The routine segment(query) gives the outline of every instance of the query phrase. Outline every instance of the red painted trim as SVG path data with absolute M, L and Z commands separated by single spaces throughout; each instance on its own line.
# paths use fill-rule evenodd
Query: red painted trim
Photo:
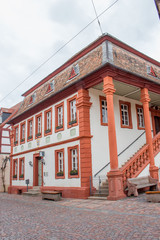
M 100 106 L 100 124 L 103 126 L 108 126 L 108 123 L 103 123 L 102 114 L 102 100 L 108 101 L 105 99 L 107 98 L 103 96 L 99 96 Z
M 43 137 L 42 136 L 42 113 L 40 113 L 36 115 L 35 118 L 35 139 Z M 37 136 L 38 132 L 38 118 L 41 117 L 41 135 Z
M 64 152 L 64 148 L 56 150 L 55 151 L 55 179 L 65 179 L 65 159 L 64 161 L 65 157 Z M 59 173 L 58 164 L 58 154 L 59 152 L 63 152 L 63 176 L 57 176 L 58 171 Z
M 55 106 L 55 132 L 63 131 L 64 129 L 64 101 Z M 63 108 L 63 124 L 62 128 L 57 129 L 58 126 L 59 128 L 58 123 L 58 108 L 61 107 Z
M 24 180 L 25 176 L 24 177 L 25 173 L 25 158 L 23 157 L 21 158 L 19 158 L 19 176 L 19 180 Z M 22 160 L 24 163 L 23 162 L 24 167 L 23 172 L 23 177 L 20 177 L 22 174 Z
M 44 112 L 44 136 L 51 135 L 52 133 L 52 107 L 50 108 L 45 111 Z M 50 132 L 47 132 L 46 134 L 47 129 L 48 131 L 47 126 L 47 113 L 48 113 L 51 112 L 51 127 Z
M 133 128 L 132 124 L 131 109 L 131 103 L 129 102 L 119 100 L 120 114 L 121 129 L 122 128 L 127 128 L 132 129 Z M 122 115 L 121 108 L 121 104 L 124 104 L 128 106 L 128 111 L 129 123 L 128 127 L 127 125 L 123 125 L 122 122 Z
M 76 146 L 68 147 L 68 178 L 79 178 L 79 145 L 74 145 Z M 78 170 L 78 174 L 76 175 L 71 175 L 70 173 L 72 169 L 72 165 L 71 152 L 74 148 L 75 149 L 77 150 L 77 160 Z
M 104 35 L 89 45 L 81 51 L 75 55 L 69 60 L 60 67 L 53 72 L 42 80 L 37 84 L 23 94 L 22 96 L 26 96 L 25 97 L 35 90 L 40 86 L 59 73 L 79 59 L 97 47 L 105 41 L 109 41 L 123 49 L 124 49 L 142 58 L 147 61 L 156 65 L 160 67 L 160 63 L 157 61 L 147 56 L 133 48 L 124 43 L 117 39 L 109 35 Z
M 32 116 L 31 118 L 27 120 L 27 142 L 28 142 L 33 140 L 33 130 L 34 126 L 33 123 L 34 125 L 33 118 Z M 30 122 L 32 121 L 32 135 L 30 136 L 29 137 L 30 128 L 29 130 L 30 126 Z
M 43 149 L 52 147 L 57 146 L 68 143 L 73 142 L 79 140 L 83 138 L 90 138 L 94 137 L 92 135 L 84 136 L 83 135 L 75 138 L 74 138 L 66 140 L 59 142 L 46 145 L 43 145 L 45 146 L 35 148 L 21 152 L 14 154 L 10 155 L 13 156 L 17 156 L 28 153 L 35 151 L 37 151 Z
M 74 101 L 75 99 L 77 104 L 77 95 L 74 95 L 74 96 L 68 99 L 67 100 L 67 128 L 69 128 L 74 127 L 78 125 L 78 117 L 77 106 L 76 109 L 76 116 L 77 120 L 76 118 L 76 123 L 74 123 L 70 125 L 69 123 L 71 122 L 70 113 L 71 109 L 70 111 L 70 102 Z

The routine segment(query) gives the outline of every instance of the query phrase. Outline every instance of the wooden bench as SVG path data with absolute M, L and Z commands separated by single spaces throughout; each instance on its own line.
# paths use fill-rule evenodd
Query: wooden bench
M 47 199 L 56 201 L 60 201 L 61 197 L 60 192 L 56 191 L 43 191 L 42 194 L 42 200 Z
M 156 203 L 160 202 L 160 191 L 150 191 L 146 192 L 147 201 Z
M 134 196 L 138 196 L 138 189 L 142 189 L 146 187 L 150 187 L 150 190 L 155 189 L 159 190 L 158 189 L 158 180 L 153 178 L 149 176 L 144 176 L 146 177 L 132 178 L 127 179 L 127 187 L 129 187 L 125 190 L 128 190 L 128 196 L 131 196 L 133 194 Z

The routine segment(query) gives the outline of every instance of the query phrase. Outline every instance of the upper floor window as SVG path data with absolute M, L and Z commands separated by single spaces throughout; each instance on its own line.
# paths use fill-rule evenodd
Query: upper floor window
M 138 129 L 144 129 L 145 128 L 144 121 L 143 106 L 139 105 L 136 104 L 137 118 L 137 125 Z
M 17 127 L 19 126 L 15 127 L 14 136 L 14 145 L 18 145 L 18 133 L 19 127 Z
M 51 108 L 45 111 L 45 135 L 51 134 L 52 132 L 52 108 Z
M 20 138 L 20 142 L 23 143 L 25 142 L 25 122 L 23 122 L 22 124 L 21 122 L 21 127 Z
M 37 115 L 36 114 L 36 119 L 35 124 L 36 122 L 36 129 L 35 127 L 36 132 L 35 136 L 36 134 L 36 138 L 43 136 L 42 135 L 42 113 L 41 113 Z
M 131 113 L 131 104 L 129 102 L 119 101 L 120 105 L 120 111 L 121 123 L 121 127 L 124 128 L 132 128 L 132 124 Z
M 61 103 L 55 106 L 55 132 L 61 131 L 64 130 L 64 102 Z
M 28 141 L 33 139 L 33 116 L 32 118 L 28 120 L 28 131 L 27 136 L 28 134 Z
M 68 128 L 73 126 L 77 125 L 77 115 L 76 100 L 76 96 L 73 97 L 67 100 L 67 106 L 68 104 L 67 108 L 69 109 L 67 109 L 68 113 Z
M 107 106 L 107 102 L 105 97 L 101 96 L 100 97 L 100 106 L 101 120 L 101 125 L 108 125 L 108 121 Z

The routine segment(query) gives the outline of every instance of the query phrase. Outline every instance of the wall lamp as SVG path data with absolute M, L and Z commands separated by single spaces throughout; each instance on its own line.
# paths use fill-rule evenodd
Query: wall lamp
M 33 163 L 30 161 L 29 160 L 29 164 L 32 168 L 33 167 Z

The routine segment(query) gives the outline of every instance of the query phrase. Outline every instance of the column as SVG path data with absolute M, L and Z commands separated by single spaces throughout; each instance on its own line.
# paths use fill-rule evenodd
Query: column
M 92 178 L 92 166 L 91 151 L 91 147 L 90 118 L 90 108 L 91 106 L 89 94 L 88 90 L 83 89 L 79 89 L 81 90 L 78 90 L 77 105 L 76 103 L 77 108 L 79 111 L 79 126 L 80 146 L 80 160 L 81 180 L 81 187 L 87 190 L 84 191 L 87 198 L 89 196 L 90 184 L 90 175 Z
M 150 175 L 152 178 L 159 179 L 158 176 L 158 167 L 155 166 L 154 158 L 153 147 L 152 139 L 151 126 L 150 118 L 149 107 L 150 98 L 149 95 L 148 90 L 147 88 L 143 88 L 142 90 L 141 88 L 141 101 L 143 105 L 144 117 L 145 126 L 146 136 L 146 142 L 149 146 L 149 153 L 150 165 L 149 172 L 150 170 Z
M 114 110 L 113 99 L 113 95 L 115 91 L 112 77 L 107 76 L 103 78 L 103 83 L 104 83 L 103 87 L 103 91 L 106 95 L 107 104 L 108 120 L 108 134 L 109 142 L 110 162 L 110 171 L 107 175 L 109 184 L 109 196 L 106 198 L 109 200 L 116 200 L 124 198 L 126 196 L 123 191 L 122 173 L 118 168 L 118 163 L 117 144 L 116 136 L 115 123 Z
M 13 167 L 12 164 L 13 166 L 12 156 L 13 152 L 14 140 L 14 131 L 12 126 L 10 133 L 10 140 L 11 146 L 10 161 L 10 185 L 8 189 L 8 193 L 11 193 L 12 191 L 12 171 Z

